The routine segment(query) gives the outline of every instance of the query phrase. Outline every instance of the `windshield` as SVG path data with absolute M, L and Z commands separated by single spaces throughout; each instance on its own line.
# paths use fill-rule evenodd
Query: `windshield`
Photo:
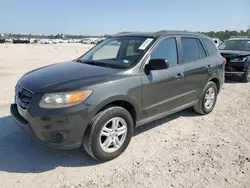
M 102 42 L 93 48 L 88 52 L 81 57 L 79 61 L 83 62 L 81 63 L 85 63 L 92 64 L 98 66 L 103 66 L 117 68 L 127 68 L 131 66 L 137 62 L 144 51 L 153 43 L 153 39 L 152 38 L 140 37 L 114 37 L 107 39 Z
M 250 51 L 250 40 L 229 40 L 227 41 L 226 41 L 220 45 L 218 49 L 223 50 L 235 50 L 246 51 Z

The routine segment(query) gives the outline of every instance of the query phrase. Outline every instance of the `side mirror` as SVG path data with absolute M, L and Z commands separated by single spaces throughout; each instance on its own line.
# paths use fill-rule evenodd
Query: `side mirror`
M 145 65 L 145 73 L 147 74 L 152 70 L 159 70 L 168 69 L 169 67 L 169 62 L 168 64 L 167 60 L 163 59 L 151 59 L 148 64 Z

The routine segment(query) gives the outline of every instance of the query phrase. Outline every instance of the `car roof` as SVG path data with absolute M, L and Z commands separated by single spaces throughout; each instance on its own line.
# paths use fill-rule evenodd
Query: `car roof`
M 250 37 L 239 37 L 235 38 L 237 37 L 233 38 L 233 37 L 228 40 L 249 40 L 250 42 Z
M 114 37 L 124 37 L 128 36 L 133 37 L 131 36 L 142 37 L 159 38 L 164 36 L 173 35 L 184 35 L 195 36 L 199 36 L 204 38 L 208 38 L 208 37 L 204 35 L 199 33 L 186 31 L 172 30 L 160 30 L 162 31 L 152 32 L 121 32 L 111 36 Z

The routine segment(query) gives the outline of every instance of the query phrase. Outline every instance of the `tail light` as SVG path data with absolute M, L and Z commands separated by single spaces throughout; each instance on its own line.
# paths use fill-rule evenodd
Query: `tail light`
M 223 64 L 226 64 L 227 62 L 226 58 L 223 58 Z

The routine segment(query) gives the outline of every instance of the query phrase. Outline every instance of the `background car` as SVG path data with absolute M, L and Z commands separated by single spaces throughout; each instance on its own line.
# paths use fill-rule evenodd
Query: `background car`
M 219 50 L 222 56 L 226 58 L 227 62 L 225 68 L 225 75 L 228 76 L 236 75 L 241 77 L 242 82 L 250 82 L 250 37 L 238 37 L 236 38 L 231 38 L 223 43 L 223 44 L 219 46 Z

